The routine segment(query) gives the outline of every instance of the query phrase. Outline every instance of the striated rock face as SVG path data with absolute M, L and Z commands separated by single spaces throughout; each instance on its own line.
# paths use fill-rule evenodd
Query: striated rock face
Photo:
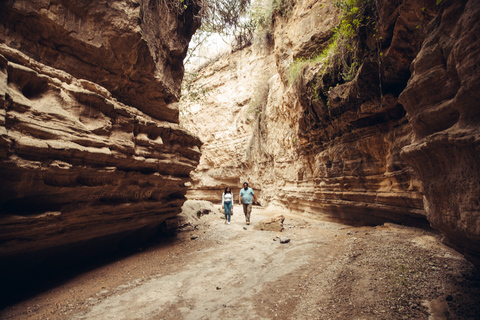
M 2 2 L 2 14 L 3 42 L 7 45 L 28 54 L 31 58 L 54 68 L 66 71 L 76 78 L 87 79 L 106 88 L 116 99 L 134 107 L 156 119 L 177 122 L 178 110 L 165 104 L 178 99 L 183 73 L 183 60 L 191 36 L 199 25 L 192 16 L 200 9 L 191 7 L 180 17 L 157 1 L 140 0 L 118 1 L 47 1 L 41 0 L 27 1 L 17 0 Z
M 192 17 L 200 8 L 189 7 L 181 16 L 155 1 L 40 1 L 9 1 L 1 3 L 0 87 L 0 262 L 34 264 L 69 250 L 94 252 L 107 245 L 117 245 L 123 241 L 144 239 L 153 233 L 164 220 L 179 213 L 184 202 L 189 174 L 199 163 L 201 142 L 178 125 L 178 108 L 169 102 L 178 100 L 183 73 L 182 61 L 192 34 L 199 25 Z
M 480 7 L 478 1 L 450 2 L 429 26 L 428 33 L 419 53 L 412 64 L 412 74 L 407 86 L 400 96 L 400 101 L 407 111 L 414 132 L 411 144 L 402 149 L 402 156 L 419 173 L 423 186 L 425 210 L 432 226 L 444 234 L 446 242 L 459 250 L 480 265 L 480 71 Z
M 286 89 L 293 94 L 289 101 L 298 110 L 296 116 L 298 124 L 295 128 L 298 139 L 297 151 L 307 169 L 302 171 L 299 180 L 311 179 L 317 210 L 339 218 L 375 223 L 387 221 L 417 225 L 425 225 L 425 215 L 421 182 L 416 172 L 400 156 L 402 148 L 409 144 L 412 138 L 412 129 L 406 111 L 398 100 L 398 96 L 405 86 L 410 74 L 410 64 L 418 52 L 417 47 L 425 33 L 423 25 L 431 19 L 435 5 L 422 4 L 407 0 L 399 4 L 388 1 L 377 1 L 375 9 L 378 16 L 377 31 L 384 40 L 380 42 L 367 33 L 365 41 L 365 55 L 355 76 L 351 81 L 339 81 L 337 76 L 322 73 L 323 64 L 315 65 L 305 69 L 297 84 Z M 282 74 L 288 73 L 288 68 L 283 68 Z
M 200 72 L 194 85 L 208 91 L 206 97 L 190 103 L 186 110 L 183 124 L 190 130 L 197 133 L 205 143 L 200 164 L 193 175 L 194 183 L 187 197 L 220 201 L 221 190 L 226 185 L 238 188 L 246 180 L 261 196 L 263 203 L 318 214 L 327 214 L 343 219 L 359 220 L 374 223 L 393 221 L 401 223 L 426 223 L 422 200 L 421 184 L 412 168 L 400 157 L 401 148 L 409 143 L 412 133 L 405 111 L 394 94 L 386 94 L 381 103 L 378 82 L 378 65 L 371 63 L 363 67 L 361 74 L 351 83 L 331 89 L 328 108 L 324 99 L 312 99 L 311 89 L 322 66 L 305 70 L 301 82 L 294 85 L 288 83 L 288 67 L 298 57 L 303 57 L 322 50 L 337 24 L 339 12 L 330 1 L 300 1 L 295 4 L 290 17 L 277 17 L 274 32 L 274 43 L 257 43 L 251 47 L 223 58 Z
M 193 184 L 189 190 L 187 197 L 191 199 L 201 199 L 217 203 L 221 203 L 221 194 L 226 186 L 230 186 L 236 201 L 243 182 L 248 179 L 249 174 L 257 160 L 250 151 L 255 134 L 255 118 L 259 113 L 260 102 L 252 102 L 266 98 L 261 94 L 268 94 L 268 82 L 275 69 L 274 65 L 275 61 L 272 54 L 263 55 L 251 47 L 224 57 L 215 64 L 203 70 L 193 85 L 194 89 L 205 93 L 191 100 L 181 112 L 180 121 L 182 125 L 199 136 L 204 144 L 199 165 L 192 174 Z M 258 88 L 263 88 L 262 93 L 255 92 Z
M 274 42 L 255 45 L 223 58 L 201 71 L 193 85 L 207 92 L 204 98 L 185 104 L 181 124 L 197 133 L 205 143 L 200 164 L 193 175 L 194 181 L 187 197 L 219 202 L 224 185 L 238 188 L 246 180 L 260 196 L 262 203 L 317 214 L 326 214 L 338 218 L 375 223 L 388 221 L 424 226 L 429 224 L 444 234 L 447 240 L 475 262 L 480 255 L 480 247 L 478 109 L 480 82 L 478 78 L 479 52 L 478 1 L 453 2 L 381 1 L 374 2 L 377 22 L 375 36 L 366 33 L 364 43 L 366 53 L 353 80 L 346 82 L 325 75 L 323 63 L 312 64 L 303 69 L 298 81 L 293 84 L 288 82 L 289 65 L 298 57 L 308 57 L 326 47 L 326 41 L 338 23 L 338 11 L 330 1 L 297 0 L 288 15 L 275 17 Z

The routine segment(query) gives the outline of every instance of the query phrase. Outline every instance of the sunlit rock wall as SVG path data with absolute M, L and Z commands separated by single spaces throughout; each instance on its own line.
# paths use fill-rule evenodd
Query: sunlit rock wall
M 378 89 L 367 90 L 362 99 L 352 99 L 351 104 L 339 99 L 327 108 L 324 100 L 312 101 L 309 90 L 320 68 L 305 71 L 300 83 L 293 85 L 288 83 L 288 68 L 294 59 L 309 56 L 325 47 L 334 27 L 339 23 L 339 12 L 330 1 L 305 1 L 296 3 L 289 17 L 276 17 L 273 40 L 258 39 L 253 46 L 225 57 L 200 72 L 193 87 L 203 89 L 206 93 L 190 103 L 181 116 L 187 128 L 197 133 L 205 143 L 200 164 L 193 175 L 194 183 L 187 197 L 220 201 L 220 190 L 226 185 L 238 187 L 246 180 L 259 192 L 264 203 L 292 210 L 331 215 L 338 218 L 358 220 L 374 223 L 385 221 L 424 223 L 425 219 L 420 184 L 413 171 L 400 157 L 400 149 L 408 143 L 412 132 L 404 111 L 393 94 L 387 95 L 380 106 Z
M 205 143 L 200 164 L 193 175 L 194 181 L 187 197 L 220 201 L 224 185 L 239 187 L 243 181 L 249 181 L 264 203 L 281 208 L 373 223 L 388 221 L 424 226 L 430 224 L 445 235 L 447 240 L 474 261 L 479 254 L 479 194 L 478 95 L 480 83 L 478 78 L 479 52 L 478 2 L 472 1 L 392 1 L 374 1 L 377 17 L 376 34 L 366 34 L 364 45 L 367 53 L 354 79 L 346 84 L 322 77 L 323 63 L 315 64 L 303 70 L 299 80 L 293 84 L 288 81 L 289 66 L 296 58 L 307 57 L 324 49 L 334 27 L 339 24 L 338 9 L 329 1 L 295 1 L 290 14 L 275 17 L 273 38 L 270 42 L 258 41 L 252 46 L 221 59 L 199 72 L 191 88 L 206 93 L 186 103 L 181 117 L 183 125 L 198 134 Z
M 265 99 L 268 94 L 268 81 L 275 71 L 274 56 L 261 48 L 250 47 L 232 54 L 224 56 L 214 64 L 202 70 L 190 89 L 194 95 L 188 95 L 187 101 L 182 103 L 180 118 L 181 125 L 198 135 L 204 144 L 202 148 L 202 156 L 199 165 L 192 174 L 193 184 L 188 193 L 188 198 L 209 200 L 217 203 L 221 201 L 221 193 L 225 186 L 230 186 L 236 195 L 244 180 L 250 179 L 250 175 L 257 162 L 261 159 L 254 159 L 251 150 L 254 144 L 256 119 L 260 111 L 254 105 L 253 99 Z M 272 144 L 272 153 L 277 151 Z M 262 92 L 256 91 L 262 86 Z
M 185 184 L 190 181 L 189 173 L 198 165 L 201 142 L 178 125 L 178 108 L 170 103 L 178 100 L 183 73 L 183 61 L 190 38 L 199 23 L 192 18 L 200 8 L 189 7 L 181 16 L 156 1 L 5 1 L 0 4 L 0 177 L 0 262 L 4 266 L 15 263 L 36 264 L 45 259 L 73 249 L 94 252 L 106 245 L 114 247 L 127 239 L 140 241 L 154 233 L 164 220 L 179 213 L 187 190 Z

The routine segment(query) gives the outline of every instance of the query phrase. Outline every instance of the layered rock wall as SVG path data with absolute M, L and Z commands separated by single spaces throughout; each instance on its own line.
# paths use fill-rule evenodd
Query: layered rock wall
M 257 41 L 253 46 L 222 59 L 200 72 L 195 84 L 209 92 L 204 98 L 191 103 L 185 116 L 185 126 L 200 136 L 205 143 L 201 160 L 194 176 L 194 184 L 188 195 L 193 198 L 200 198 L 218 201 L 221 188 L 227 184 L 238 188 L 245 179 L 260 193 L 264 202 L 290 209 L 331 215 L 337 218 L 359 220 L 376 223 L 384 220 L 421 223 L 425 216 L 420 189 L 420 184 L 414 172 L 400 157 L 400 149 L 409 143 L 411 131 L 405 112 L 393 94 L 386 95 L 381 103 L 378 85 L 378 67 L 374 70 L 364 67 L 363 72 L 353 83 L 332 88 L 329 107 L 323 99 L 313 99 L 310 91 L 322 66 L 315 66 L 305 70 L 300 82 L 294 84 L 288 83 L 289 66 L 297 58 L 310 56 L 325 47 L 339 21 L 339 10 L 329 1 L 298 1 L 289 16 L 275 18 L 274 42 Z
M 128 238 L 142 240 L 152 234 L 164 220 L 179 213 L 184 201 L 189 174 L 199 163 L 201 142 L 178 125 L 178 108 L 170 103 L 178 100 L 183 73 L 183 61 L 190 38 L 199 24 L 193 17 L 200 9 L 190 4 L 182 14 L 156 1 L 39 1 L 9 1 L 1 3 L 0 86 L 0 257 L 2 264 L 37 264 L 45 259 L 73 250 L 95 251 L 105 246 L 115 246 Z
M 290 13 L 274 17 L 273 42 L 254 45 L 222 59 L 200 71 L 194 85 L 209 93 L 203 98 L 186 104 L 182 124 L 200 136 L 205 143 L 200 164 L 193 175 L 194 181 L 188 197 L 220 201 L 223 186 L 240 187 L 243 181 L 249 181 L 265 204 L 345 219 L 376 223 L 387 221 L 426 226 L 430 224 L 445 235 L 458 249 L 469 253 L 472 260 L 479 256 L 478 163 L 478 88 L 478 5 L 473 1 L 424 1 L 373 1 L 376 24 L 374 34 L 364 30 L 363 46 L 364 55 L 355 77 L 349 82 L 325 74 L 325 62 L 312 63 L 303 69 L 298 80 L 292 83 L 289 77 L 290 66 L 298 58 L 307 58 L 327 47 L 334 28 L 339 24 L 339 11 L 331 1 L 295 1 Z
M 408 113 L 413 133 L 411 143 L 402 150 L 402 157 L 418 172 L 423 185 L 424 203 L 428 219 L 433 227 L 444 234 L 446 242 L 453 246 L 480 265 L 480 71 L 480 6 L 478 1 L 452 1 L 445 3 L 444 7 L 428 27 L 426 37 L 417 56 L 411 65 L 412 74 L 407 86 L 400 96 L 400 101 Z

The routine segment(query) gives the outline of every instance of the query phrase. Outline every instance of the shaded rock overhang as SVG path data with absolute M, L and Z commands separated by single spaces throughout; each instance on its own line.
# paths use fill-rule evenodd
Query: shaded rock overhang
M 181 15 L 156 1 L 39 1 L 1 1 L 0 9 L 0 262 L 3 266 L 19 264 L 30 265 L 74 249 L 92 253 L 104 247 L 114 247 L 125 240 L 140 241 L 155 233 L 162 221 L 178 214 L 184 201 L 190 172 L 197 166 L 200 156 L 201 141 L 178 126 L 178 108 L 172 103 L 178 101 L 183 73 L 183 62 L 191 37 L 201 22 L 195 16 L 201 8 L 191 2 Z

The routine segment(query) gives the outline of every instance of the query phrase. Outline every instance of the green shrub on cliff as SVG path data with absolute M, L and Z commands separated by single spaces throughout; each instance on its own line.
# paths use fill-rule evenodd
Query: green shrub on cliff
M 317 65 L 321 63 L 325 66 L 332 60 L 335 54 L 337 47 L 337 35 L 335 34 L 332 38 L 330 43 L 321 53 L 316 55 L 311 58 L 298 58 L 290 64 L 288 76 L 288 82 L 291 84 L 296 83 L 304 69 L 309 66 Z
M 355 76 L 360 64 L 359 56 L 361 44 L 360 38 L 361 28 L 369 26 L 374 24 L 374 20 L 370 15 L 372 0 L 334 0 L 332 5 L 340 9 L 341 13 L 341 20 L 339 24 L 333 31 L 333 35 L 330 40 L 330 44 L 321 52 L 308 58 L 299 58 L 292 62 L 289 69 L 288 79 L 289 83 L 296 83 L 304 68 L 322 63 L 322 73 L 334 73 L 338 80 L 344 82 L 351 81 Z

